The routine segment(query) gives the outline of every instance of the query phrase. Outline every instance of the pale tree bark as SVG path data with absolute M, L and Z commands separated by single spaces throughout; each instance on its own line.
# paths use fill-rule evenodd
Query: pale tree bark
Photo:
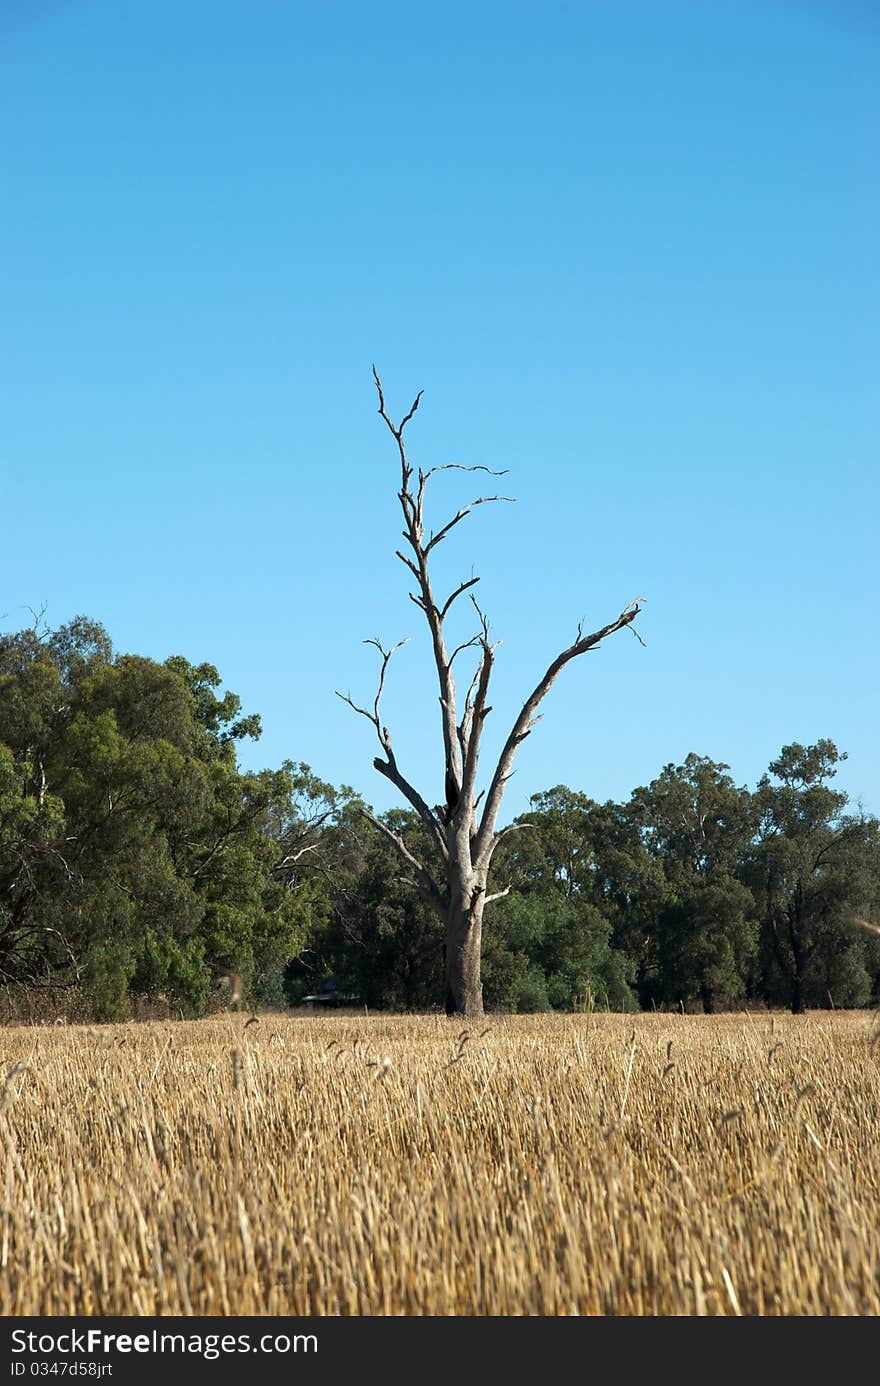
M 396 442 L 401 469 L 400 503 L 403 515 L 406 551 L 396 551 L 416 582 L 410 597 L 424 615 L 429 630 L 438 683 L 445 775 L 444 804 L 431 807 L 399 769 L 388 728 L 382 723 L 381 704 L 389 662 L 400 644 L 387 649 L 377 640 L 365 642 L 375 645 L 381 657 L 380 678 L 372 709 L 357 706 L 347 694 L 338 695 L 373 724 L 383 754 L 374 758 L 374 767 L 394 785 L 419 816 L 435 849 L 437 868 L 431 870 L 410 851 L 402 837 L 373 815 L 366 814 L 399 853 L 412 883 L 435 910 L 445 926 L 446 1013 L 477 1019 L 483 1012 L 481 972 L 482 923 L 485 906 L 508 893 L 509 887 L 487 896 L 487 883 L 493 854 L 504 836 L 528 824 L 514 824 L 498 832 L 496 825 L 506 783 L 511 775 L 517 750 L 541 716 L 537 710 L 562 669 L 575 658 L 597 648 L 606 637 L 632 624 L 641 609 L 642 597 L 631 601 L 616 619 L 587 635 L 579 625 L 574 642 L 551 662 L 518 713 L 485 791 L 477 792 L 479 760 L 496 646 L 489 642 L 489 625 L 470 591 L 480 579 L 473 577 L 461 582 L 443 601 L 435 598 L 428 563 L 435 548 L 477 505 L 511 499 L 500 495 L 481 496 L 463 506 L 436 531 L 426 532 L 424 506 L 428 481 L 439 471 L 457 470 L 503 476 L 487 467 L 449 464 L 415 472 L 407 457 L 404 432 L 419 407 L 421 391 L 399 425 L 387 413 L 381 380 L 373 368 L 380 414 Z M 456 601 L 468 592 L 480 626 L 471 638 L 450 651 L 445 640 L 445 622 Z M 478 651 L 476 668 L 459 711 L 453 665 L 457 657 L 470 648 Z

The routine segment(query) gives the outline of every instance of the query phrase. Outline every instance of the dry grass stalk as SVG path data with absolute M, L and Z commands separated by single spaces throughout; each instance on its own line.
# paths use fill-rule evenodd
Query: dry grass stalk
M 564 1016 L 495 1018 L 490 1028 L 455 1029 L 442 1017 L 264 1017 L 259 1027 L 238 1016 L 192 1023 L 0 1031 L 0 1130 L 4 1191 L 0 1222 L 0 1310 L 4 1315 L 185 1314 L 557 1315 L 620 1314 L 878 1314 L 880 1301 L 880 1071 L 870 1015 L 852 1013 L 774 1019 L 770 1035 L 750 1017 L 606 1016 L 593 1013 Z

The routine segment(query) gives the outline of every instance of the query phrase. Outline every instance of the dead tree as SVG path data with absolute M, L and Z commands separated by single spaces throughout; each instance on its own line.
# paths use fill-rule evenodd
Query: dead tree
M 386 649 L 379 640 L 372 640 L 382 658 L 378 686 L 372 710 L 358 706 L 347 694 L 338 695 L 374 725 L 382 752 L 372 764 L 397 788 L 427 828 L 441 870 L 431 870 L 409 850 L 402 837 L 373 815 L 366 814 L 378 830 L 391 841 L 411 874 L 410 879 L 445 925 L 446 1012 L 472 1018 L 482 1016 L 481 943 L 483 911 L 487 905 L 509 893 L 509 887 L 487 895 L 487 884 L 492 856 L 502 838 L 527 824 L 514 824 L 496 832 L 499 809 L 518 749 L 539 719 L 538 708 L 562 669 L 573 659 L 597 648 L 604 638 L 634 622 L 643 599 L 635 598 L 614 621 L 587 635 L 579 625 L 574 642 L 550 663 L 516 717 L 486 790 L 476 792 L 479 758 L 496 645 L 489 643 L 489 627 L 470 590 L 480 580 L 474 576 L 462 582 L 442 602 L 434 596 L 428 565 L 433 551 L 477 505 L 508 499 L 499 495 L 481 496 L 465 505 L 437 530 L 426 534 L 424 512 L 427 483 L 438 471 L 453 470 L 503 475 L 484 466 L 443 465 L 415 472 L 408 460 L 403 433 L 419 407 L 422 391 L 397 426 L 387 414 L 381 380 L 373 367 L 380 414 L 396 442 L 401 468 L 399 499 L 404 519 L 404 538 L 409 551 L 396 551 L 414 578 L 416 590 L 409 596 L 423 613 L 429 629 L 438 680 L 445 769 L 444 804 L 431 807 L 402 773 L 393 749 L 391 736 L 381 717 L 381 703 L 389 661 L 400 645 Z M 480 628 L 469 640 L 448 651 L 444 624 L 455 602 L 469 592 Z M 457 657 L 470 648 L 478 651 L 477 666 L 459 713 L 453 666 Z

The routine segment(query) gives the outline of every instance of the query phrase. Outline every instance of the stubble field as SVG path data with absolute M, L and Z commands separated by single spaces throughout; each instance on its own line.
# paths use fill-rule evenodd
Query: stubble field
M 0 1129 L 4 1162 L 0 1241 L 0 1311 L 5 1315 L 189 1314 L 404 1315 L 876 1314 L 880 1309 L 880 1048 L 872 1014 L 841 1012 L 800 1017 L 678 1015 L 494 1017 L 477 1026 L 439 1017 L 223 1016 L 200 1022 L 6 1029 L 0 1032 Z

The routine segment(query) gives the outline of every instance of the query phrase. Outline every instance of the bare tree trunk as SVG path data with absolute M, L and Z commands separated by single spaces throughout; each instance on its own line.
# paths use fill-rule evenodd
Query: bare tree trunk
M 446 925 L 445 962 L 446 1009 L 448 1015 L 457 1014 L 476 1020 L 484 1016 L 481 971 L 482 920 L 485 897 L 485 889 L 478 887 L 469 890 L 466 885 L 452 890 Z

